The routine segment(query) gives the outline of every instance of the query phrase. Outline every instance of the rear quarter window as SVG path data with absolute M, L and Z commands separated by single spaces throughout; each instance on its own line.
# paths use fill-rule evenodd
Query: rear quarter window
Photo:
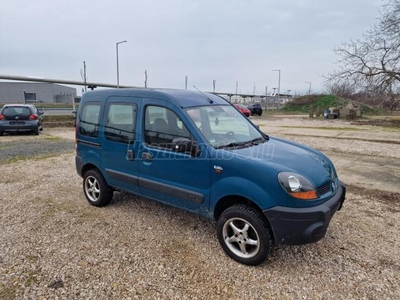
M 93 137 L 98 137 L 99 129 L 100 111 L 101 107 L 100 103 L 86 103 L 88 104 L 84 104 L 79 116 L 79 125 L 78 130 L 81 135 Z

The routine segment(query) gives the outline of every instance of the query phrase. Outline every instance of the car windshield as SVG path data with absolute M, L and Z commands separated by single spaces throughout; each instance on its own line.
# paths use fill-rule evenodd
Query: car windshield
M 215 148 L 238 148 L 249 147 L 263 142 L 269 139 L 266 136 L 262 134 L 239 112 L 233 107 L 229 105 L 211 105 L 207 106 L 197 107 L 186 109 L 186 112 L 199 129 L 210 144 Z

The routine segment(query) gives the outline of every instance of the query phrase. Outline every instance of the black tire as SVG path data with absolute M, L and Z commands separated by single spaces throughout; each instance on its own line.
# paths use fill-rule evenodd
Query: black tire
M 113 195 L 113 190 L 110 188 L 101 174 L 98 170 L 93 169 L 88 171 L 84 174 L 83 183 L 83 188 L 85 196 L 89 203 L 92 205 L 99 207 L 109 204 L 112 199 Z
M 3 136 L 4 134 L 4 132 L 2 131 L 0 131 L 0 136 Z
M 33 131 L 34 135 L 39 135 L 39 126 L 37 129 Z
M 272 244 L 272 240 L 270 230 L 268 225 L 262 214 L 253 208 L 245 205 L 234 205 L 223 211 L 217 222 L 217 231 L 218 239 L 222 247 L 228 256 L 240 263 L 247 265 L 257 265 L 262 263 L 268 258 Z

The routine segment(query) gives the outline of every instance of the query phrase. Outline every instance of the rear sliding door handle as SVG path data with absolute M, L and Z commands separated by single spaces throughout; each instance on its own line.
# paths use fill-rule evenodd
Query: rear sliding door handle
M 130 161 L 133 161 L 134 159 L 135 152 L 132 150 L 128 150 L 126 155 L 126 159 Z

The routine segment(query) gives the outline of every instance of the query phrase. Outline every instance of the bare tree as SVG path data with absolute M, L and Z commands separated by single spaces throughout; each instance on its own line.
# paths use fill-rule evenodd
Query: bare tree
M 393 106 L 399 101 L 398 96 L 400 89 L 400 0 L 387 0 L 382 7 L 379 21 L 371 30 L 364 34 L 363 39 L 343 43 L 341 47 L 334 49 L 334 52 L 341 57 L 339 61 L 340 68 L 327 76 L 328 84 L 334 85 L 355 86 L 360 90 L 368 90 L 372 89 L 379 92 L 384 95 L 392 95 L 388 98 L 395 102 Z
M 326 90 L 328 94 L 334 95 L 342 97 L 351 98 L 352 95 L 356 92 L 356 88 L 351 84 L 347 82 L 341 81 L 343 82 L 331 82 L 327 84 L 326 85 Z

